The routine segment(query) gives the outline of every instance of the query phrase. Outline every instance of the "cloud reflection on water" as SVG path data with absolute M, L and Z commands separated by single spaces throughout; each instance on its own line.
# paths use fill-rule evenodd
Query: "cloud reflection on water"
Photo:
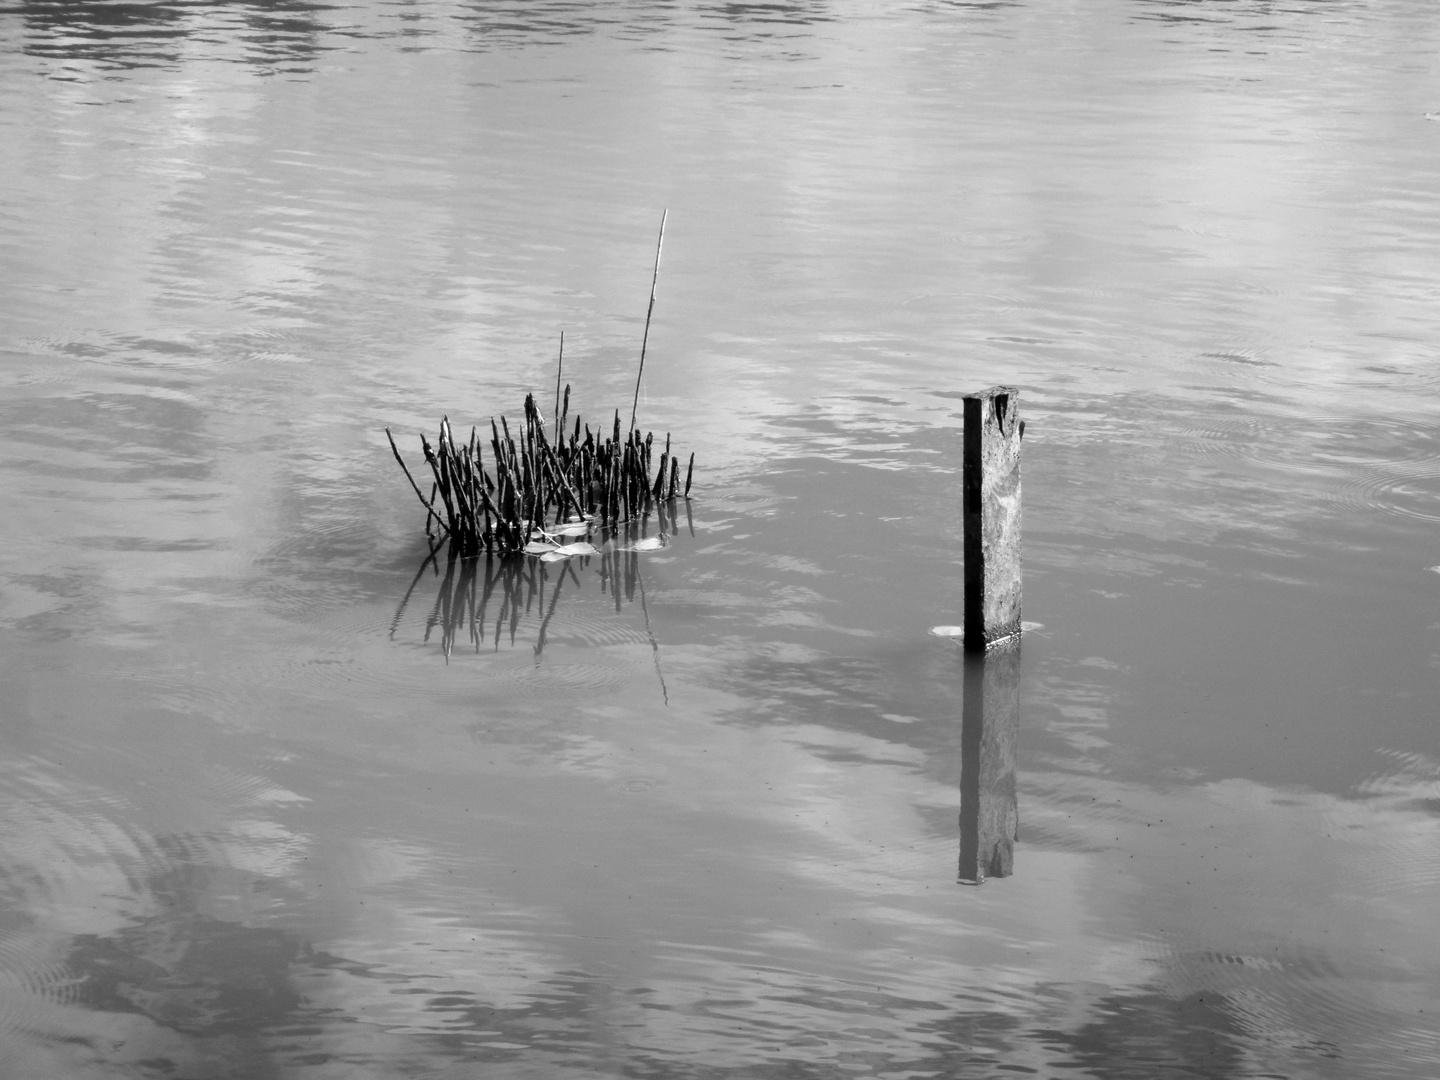
M 17 770 L 5 774 L 0 1050 L 46 1076 L 148 1069 L 243 1077 L 445 1071 L 831 1076 L 843 1071 L 1030 1069 L 1047 1076 L 1327 1074 L 1361 1060 L 1378 1076 L 1435 1072 L 1434 831 L 1433 548 L 1433 168 L 1414 101 L 1434 41 L 1424 5 L 1391 2 L 1276 11 L 1285 33 L 1155 23 L 1140 5 L 934 5 L 823 21 L 824 7 L 387 4 L 309 10 L 248 40 L 256 5 L 147 7 L 155 22 L 107 32 L 104 10 L 75 5 L 76 39 L 2 15 L 36 49 L 6 68 L 6 256 L 6 465 L 5 740 Z M 539 607 L 498 654 L 424 643 L 423 614 L 386 634 L 417 557 L 410 506 L 378 436 L 384 424 L 503 402 L 542 367 L 556 323 L 585 324 L 595 399 L 619 398 L 633 372 L 633 224 L 673 197 L 685 200 L 652 399 L 715 451 L 695 540 L 647 563 L 644 585 L 671 703 L 657 687 L 643 610 L 567 576 L 536 665 Z M 953 394 L 995 367 L 1015 371 L 1031 403 L 1027 595 L 1050 635 L 1026 645 L 1019 740 L 1020 874 L 978 890 L 956 890 L 957 658 L 922 630 L 956 615 Z M 1306 49 L 1270 48 L 1303 29 Z
M 214 1077 L 259 1077 L 399 1066 L 422 1052 L 426 1059 L 578 1069 L 587 1061 L 684 1077 L 744 1075 L 772 1067 L 820 1077 L 837 1067 L 940 1070 L 999 1063 L 1077 1078 L 1104 1064 L 1108 1075 L 1147 1077 L 1166 1067 L 1220 1079 L 1327 1065 L 1340 1047 L 1370 1046 L 1380 1062 L 1399 1048 L 1415 1063 L 1434 1062 L 1440 1042 L 1422 1014 L 1436 988 L 1423 977 L 1382 1004 L 1371 998 L 1373 960 L 1362 942 L 1337 950 L 1341 929 L 1360 916 L 1384 941 L 1410 940 L 1417 961 L 1429 950 L 1428 894 L 1437 876 L 1437 819 L 1410 809 L 1434 791 L 1436 768 L 1409 762 L 1361 801 L 1229 783 L 1157 796 L 1100 780 L 1093 792 L 1124 812 L 1087 823 L 1106 857 L 1096 866 L 1043 849 L 1030 851 L 1026 869 L 1043 888 L 956 893 L 982 904 L 923 900 L 901 882 L 922 867 L 926 851 L 880 855 L 842 869 L 851 903 L 836 908 L 836 867 L 803 865 L 773 902 L 748 893 L 760 881 L 743 853 L 709 845 L 716 880 L 686 888 L 655 862 L 648 883 L 695 899 L 717 886 L 732 917 L 673 939 L 682 905 L 639 896 L 635 913 L 595 922 L 558 893 L 551 910 L 508 871 L 513 857 L 497 850 L 485 857 L 390 838 L 355 844 L 328 872 L 232 870 L 223 844 L 177 838 L 156 843 L 127 880 L 104 877 L 109 858 L 49 879 L 43 897 L 15 891 L 42 866 L 36 827 L 24 830 L 30 850 L 3 853 L 11 913 L 45 917 L 54 978 L 39 978 L 37 924 L 6 927 L 4 961 L 36 974 L 3 990 L 7 1064 L 77 1077 L 160 1060 Z M 350 932 L 319 947 L 256 910 L 238 918 L 233 903 L 285 877 L 348 890 L 333 899 L 349 909 Z M 118 805 L 69 832 L 54 814 L 77 797 L 73 779 L 43 796 L 27 789 L 57 842 L 75 850 Z M 1274 896 L 1308 862 L 1324 904 L 1275 920 Z M 1230 900 L 1222 912 L 1184 887 L 1188 877 L 1220 873 Z M 598 890 L 635 887 L 604 872 L 621 849 L 595 849 Z M 1045 793 L 1058 773 L 1026 781 L 1043 814 L 1065 809 Z M 1292 866 L 1258 866 L 1255 856 L 1274 857 L 1273 836 L 1288 836 Z M 1422 856 L 1406 881 L 1395 876 L 1397 843 Z M 1123 937 L 1137 911 L 1163 919 L 1137 940 Z M 1151 829 L 1153 814 L 1181 813 L 1182 831 Z M 1410 1027 L 1379 1023 L 1399 1007 L 1418 1017 Z M 1059 949 L 1073 977 L 1057 981 Z M 621 822 L 581 830 L 596 839 Z M 1323 953 L 1306 943 L 1329 934 Z

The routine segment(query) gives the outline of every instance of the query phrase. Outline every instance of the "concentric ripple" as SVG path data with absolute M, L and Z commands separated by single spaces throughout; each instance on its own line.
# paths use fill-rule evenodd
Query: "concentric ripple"
M 48 762 L 29 758 L 0 765 L 0 812 L 8 824 L 0 841 L 0 1036 L 36 1025 L 48 1007 L 74 1001 L 74 982 L 64 966 L 63 949 L 73 933 L 105 932 L 122 923 L 135 901 L 138 883 L 166 858 L 155 843 L 125 825 L 117 801 L 73 781 Z
M 492 668 L 485 673 L 488 681 L 528 697 L 547 695 L 569 696 L 577 692 L 604 692 L 618 690 L 640 669 L 639 661 L 632 663 L 599 664 L 575 662 L 542 663 Z
M 1259 414 L 1242 414 L 1208 419 L 1203 427 L 1185 431 L 1188 445 L 1201 454 L 1230 456 L 1270 471 L 1276 471 L 1352 514 L 1382 514 L 1440 522 L 1440 426 L 1401 418 L 1324 416 L 1281 418 Z

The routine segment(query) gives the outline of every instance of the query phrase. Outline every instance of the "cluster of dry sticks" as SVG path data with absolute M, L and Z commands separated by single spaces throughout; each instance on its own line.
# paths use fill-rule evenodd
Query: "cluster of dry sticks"
M 634 427 L 623 438 L 618 411 L 611 432 L 593 431 L 576 414 L 570 434 L 569 385 L 555 416 L 555 435 L 551 437 L 532 395 L 525 396 L 523 427 L 513 435 L 505 418 L 491 422 L 490 461 L 485 463 L 484 441 L 473 427 L 468 441 L 457 442 L 447 418 L 443 419 L 435 446 L 422 434 L 422 451 L 434 477 L 427 499 L 403 460 L 387 427 L 391 448 L 425 509 L 427 535 L 448 537 L 453 550 L 467 557 L 481 552 L 588 553 L 554 545 L 557 539 L 586 535 L 594 525 L 611 529 L 639 516 L 658 502 L 689 496 L 695 458 L 692 452 L 681 488 L 679 459 L 671 454 L 668 433 L 655 465 L 653 433 L 642 436 Z

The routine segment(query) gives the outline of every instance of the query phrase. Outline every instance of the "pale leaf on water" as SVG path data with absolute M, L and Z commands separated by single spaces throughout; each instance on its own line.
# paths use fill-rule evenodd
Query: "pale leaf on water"
M 537 540 L 532 540 L 522 549 L 525 554 L 538 555 L 554 551 L 554 546 Z
M 551 553 L 564 557 L 599 554 L 598 550 L 594 545 L 587 542 L 583 541 L 555 547 Z
M 640 552 L 647 551 L 659 550 L 667 546 L 668 540 L 663 536 L 656 536 L 642 539 L 632 544 L 620 546 L 619 550 Z
M 575 522 L 551 527 L 545 535 L 552 537 L 561 537 L 582 536 L 590 532 L 590 525 L 585 522 Z
M 552 549 L 539 556 L 539 560 L 543 563 L 548 563 L 565 560 L 568 556 L 560 553 L 557 549 Z

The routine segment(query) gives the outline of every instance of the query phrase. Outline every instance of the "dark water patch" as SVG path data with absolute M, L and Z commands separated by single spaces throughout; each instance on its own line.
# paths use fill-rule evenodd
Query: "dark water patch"
M 113 337 L 88 328 L 78 328 L 67 332 L 58 330 L 44 337 L 21 338 L 18 343 L 26 353 L 57 356 L 84 361 L 99 361 L 105 359 L 114 347 Z
M 54 480 L 98 480 L 121 485 L 141 480 L 210 480 L 214 465 L 212 440 L 206 435 L 204 413 L 187 395 L 133 391 L 129 392 L 90 393 L 13 402 L 0 413 L 16 445 L 30 447 L 37 456 L 13 463 L 11 467 Z
M 19 0 L 7 12 L 22 17 L 24 29 L 24 50 L 31 56 L 67 64 L 92 63 L 104 70 L 123 72 L 151 67 L 172 68 L 198 60 L 228 60 L 255 66 L 263 73 L 310 71 L 318 55 L 336 47 L 323 40 L 331 27 L 318 16 L 337 7 L 299 0 L 254 0 L 236 5 L 212 3 L 205 0 L 179 0 L 173 3 L 119 3 L 90 0 Z M 51 78 L 66 79 L 66 66 L 50 70 Z
M 934 0 L 926 6 L 939 11 L 953 9 L 982 12 L 998 12 L 1022 6 L 1024 0 Z
M 728 30 L 727 36 L 760 38 L 769 37 L 780 32 L 776 28 L 796 28 L 790 32 L 798 38 L 811 36 L 803 32 L 806 28 L 833 21 L 837 18 L 828 0 L 781 0 L 775 3 L 762 0 L 728 0 L 720 3 L 709 2 L 699 5 L 697 11 L 702 25 L 720 23 Z
M 577 0 L 545 0 L 539 3 L 520 3 L 504 0 L 470 0 L 446 15 L 466 31 L 466 49 L 475 51 L 512 50 L 572 45 L 591 37 L 601 36 L 642 43 L 652 48 L 661 48 L 666 35 L 681 21 L 674 10 L 663 4 L 633 0 L 617 5 L 596 5 Z
M 356 602 L 380 595 L 393 580 L 395 572 L 384 564 L 384 550 L 390 540 L 369 517 L 370 504 L 347 478 L 337 478 L 323 484 L 305 484 L 312 490 L 305 491 L 296 483 L 280 511 L 295 520 L 295 528 L 283 541 L 251 557 L 249 565 L 241 568 L 246 589 L 280 611 L 316 621 L 338 610 L 351 612 L 356 618 L 367 619 L 367 613 L 356 607 Z
M 302 1000 L 287 974 L 302 950 L 294 939 L 281 931 L 247 927 L 197 915 L 187 917 L 166 914 L 133 924 L 110 936 L 80 935 L 72 942 L 65 964 L 76 983 L 74 1001 L 95 1010 L 142 1013 L 161 1025 L 189 1035 L 208 1037 L 226 1034 L 251 1035 L 290 1020 Z
M 220 542 L 208 539 L 191 539 L 163 540 L 142 536 L 111 536 L 107 537 L 89 537 L 80 541 L 78 546 L 119 552 L 173 553 L 218 550 L 221 546 Z
M 92 568 L 71 567 L 66 574 L 16 574 L 6 582 L 4 607 L 0 609 L 0 620 L 28 639 L 53 645 L 70 639 L 91 637 L 120 629 L 113 624 L 104 627 L 95 619 L 95 599 L 101 588 L 99 574 Z
M 1316 16 L 1316 9 L 1311 5 L 1260 0 L 1230 0 L 1217 4 L 1210 0 L 1134 0 L 1135 18 L 1179 27 L 1214 28 L 1216 35 L 1209 46 L 1219 51 L 1253 52 L 1258 46 L 1288 39 L 1298 42 L 1307 38 L 1313 31 L 1305 24 Z
M 1208 351 L 1201 354 L 1195 365 L 1196 372 L 1208 375 L 1232 394 L 1241 387 L 1271 387 L 1282 386 L 1295 377 L 1281 362 L 1265 357 L 1263 347 L 1236 346 L 1223 351 Z
M 1093 1013 L 1073 1031 L 1050 1030 L 1035 1033 L 1054 1051 L 1062 1052 L 1086 1070 L 1118 1080 L 1154 1080 L 1161 1077 L 1198 1077 L 1207 1080 L 1223 1080 L 1248 1075 L 1248 1057 L 1243 1046 L 1244 1027 L 1223 995 L 1199 992 L 1177 998 L 1162 994 L 1108 995 L 1097 1003 Z
M 5 13 L 22 15 L 28 32 L 27 51 L 34 55 L 63 59 L 97 60 L 121 69 L 174 65 L 180 58 L 179 40 L 188 32 L 182 24 L 183 8 L 180 4 L 94 3 L 84 0 L 25 0 Z

